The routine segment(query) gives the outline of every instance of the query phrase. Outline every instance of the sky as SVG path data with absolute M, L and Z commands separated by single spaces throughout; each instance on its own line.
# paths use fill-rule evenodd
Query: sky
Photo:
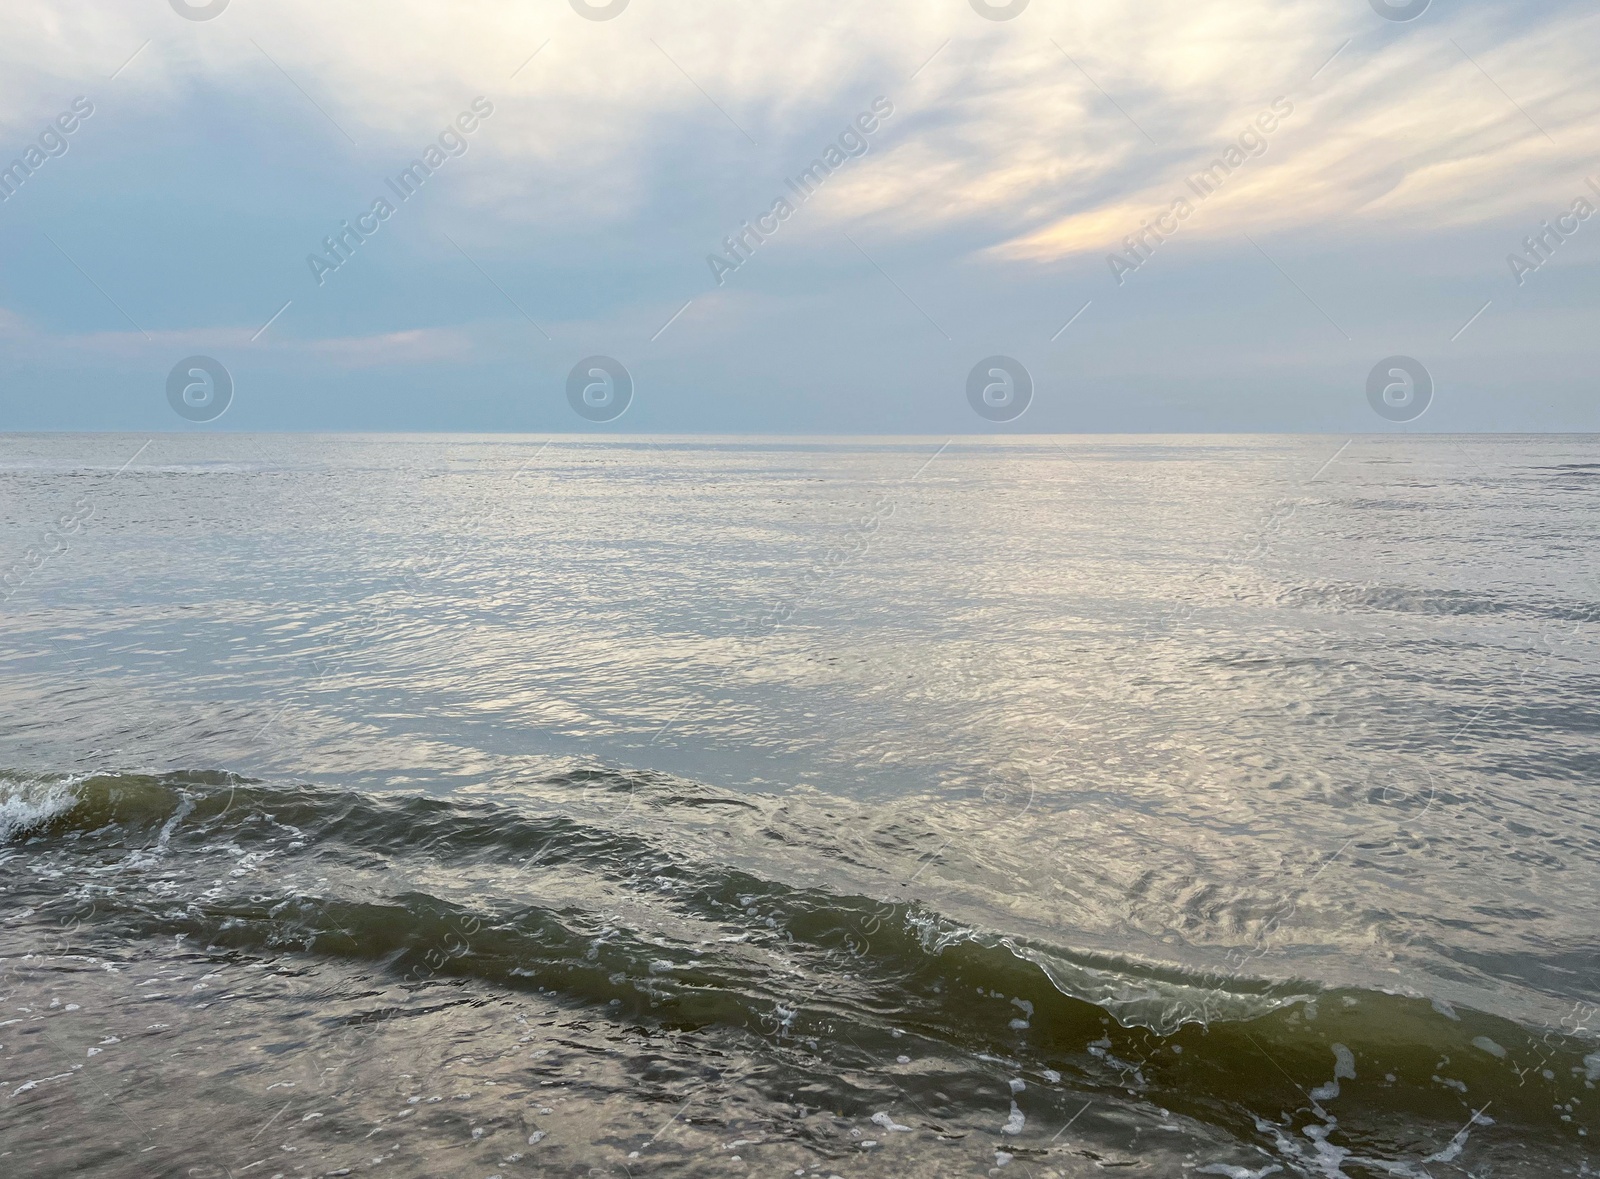
M 1600 431 L 1595 384 L 1600 270 L 1600 10 L 1564 0 L 1011 0 L 881 0 L 848 6 L 816 0 L 386 0 L 95 0 L 0 2 L 0 430 L 546 431 L 726 434 Z

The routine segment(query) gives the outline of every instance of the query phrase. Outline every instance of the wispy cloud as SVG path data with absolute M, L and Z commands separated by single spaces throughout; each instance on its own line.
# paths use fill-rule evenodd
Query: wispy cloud
M 316 340 L 303 345 L 307 351 L 342 368 L 376 368 L 465 358 L 472 353 L 472 342 L 467 332 L 457 329 L 424 328 L 370 335 Z
M 310 357 L 343 369 L 377 369 L 463 359 L 473 354 L 476 344 L 468 329 L 428 327 L 363 335 L 305 339 L 282 335 L 270 340 L 254 340 L 255 330 L 241 326 L 213 327 L 150 331 L 148 339 L 135 330 L 59 334 L 12 310 L 0 307 L 0 338 L 7 341 L 11 355 L 38 358 L 77 357 L 113 361 L 219 351 L 230 356 L 258 355 L 282 358 Z
M 581 355 L 611 350 L 642 366 L 640 416 L 665 379 L 726 404 L 759 379 L 849 402 L 851 382 L 900 389 L 901 405 L 959 388 L 979 349 L 1072 348 L 1144 335 L 1157 315 L 1178 366 L 1243 354 L 1227 333 L 1242 316 L 1183 297 L 1185 268 L 1220 266 L 1248 232 L 1342 325 L 1333 345 L 1396 350 L 1395 323 L 1444 341 L 1505 280 L 1503 254 L 1576 191 L 1600 120 L 1600 14 L 1577 0 L 1433 6 L 1416 22 L 1386 22 L 1361 1 L 1283 0 L 1033 3 L 1015 21 L 984 21 L 959 1 L 893 0 L 822 10 L 811 0 L 635 2 L 616 21 L 585 21 L 559 0 L 460 7 L 396 0 L 383 13 L 307 0 L 231 4 L 215 21 L 182 21 L 163 7 L 90 0 L 80 5 L 19 7 L 0 46 L 0 165 L 25 148 L 76 93 L 97 107 L 69 148 L 0 209 L 0 260 L 13 313 L 0 319 L 4 356 L 29 360 L 28 379 L 79 356 L 139 361 L 141 374 L 205 350 L 305 362 L 298 372 L 384 371 L 421 382 L 431 366 L 502 364 L 509 384 L 533 364 L 555 388 Z M 1281 95 L 1295 107 L 1271 141 L 1185 222 L 1185 239 L 1221 248 L 1170 254 L 1138 300 L 1098 301 L 1080 326 L 1052 340 L 1064 321 L 1112 282 L 1104 261 Z M 837 173 L 753 265 L 716 287 L 705 259 L 880 94 L 896 108 L 867 155 Z M 476 95 L 496 108 L 453 161 L 318 287 L 305 258 L 364 210 Z M 1247 248 L 1249 268 L 1204 280 L 1242 309 L 1280 278 Z M 1294 364 L 1334 364 L 1286 323 L 1264 380 L 1276 380 Z M 1512 349 L 1510 291 L 1457 347 Z M 1589 232 L 1542 276 L 1536 297 L 1552 297 L 1588 256 Z M 1410 268 L 1368 291 L 1374 257 L 1409 249 Z M 1382 313 L 1382 343 L 1363 335 L 1362 310 L 1393 296 L 1406 310 Z M 1318 254 L 1316 275 L 1296 267 L 1296 247 Z M 81 276 L 45 245 L 47 235 L 71 253 Z M 1440 295 L 1441 273 L 1476 284 Z M 1308 333 L 1328 330 L 1302 300 Z M 139 339 L 117 309 L 150 332 Z

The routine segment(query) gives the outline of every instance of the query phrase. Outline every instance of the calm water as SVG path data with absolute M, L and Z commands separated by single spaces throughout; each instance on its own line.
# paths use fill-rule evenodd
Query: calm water
M 10 569 L 0 616 L 0 1173 L 108 1175 L 908 1175 L 1539 1176 L 1592 1174 L 1600 1108 L 1600 722 L 1596 710 L 1600 440 L 1588 438 L 1285 438 L 794 441 L 102 435 L 0 437 L 0 556 Z

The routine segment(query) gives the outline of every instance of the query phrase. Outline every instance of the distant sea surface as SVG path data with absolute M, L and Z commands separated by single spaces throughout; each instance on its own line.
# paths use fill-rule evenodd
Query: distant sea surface
M 0 435 L 0 1174 L 92 1176 L 1034 1176 L 1573 1176 L 1595 1173 L 1600 1124 L 1600 439 L 1585 437 L 1154 437 L 808 440 L 194 435 Z

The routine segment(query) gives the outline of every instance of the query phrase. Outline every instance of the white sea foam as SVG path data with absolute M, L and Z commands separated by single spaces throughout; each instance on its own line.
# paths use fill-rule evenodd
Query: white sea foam
M 965 941 L 1003 949 L 1040 968 L 1059 992 L 1098 1005 L 1126 1026 L 1142 1025 L 1160 1034 L 1171 1034 L 1186 1023 L 1206 1024 L 1251 1019 L 1315 997 L 1304 993 L 1254 994 L 1228 988 L 1209 977 L 1171 972 L 1165 977 L 1137 962 L 1090 964 L 1059 953 L 1019 943 L 1010 938 L 958 927 L 923 931 L 923 944 L 936 953 L 949 945 Z
M 39 780 L 0 777 L 0 846 L 36 829 L 75 806 L 78 800 L 77 788 L 78 779 Z
M 1016 1102 L 1011 1101 L 1009 1115 L 1006 1121 L 1000 1128 L 1001 1132 L 1010 1135 L 1017 1135 L 1021 1133 L 1025 1124 L 1025 1116 Z
M 1503 1059 L 1507 1056 L 1507 1050 L 1492 1039 L 1486 1036 L 1477 1036 L 1472 1041 L 1473 1045 L 1483 1051 L 1495 1057 Z

